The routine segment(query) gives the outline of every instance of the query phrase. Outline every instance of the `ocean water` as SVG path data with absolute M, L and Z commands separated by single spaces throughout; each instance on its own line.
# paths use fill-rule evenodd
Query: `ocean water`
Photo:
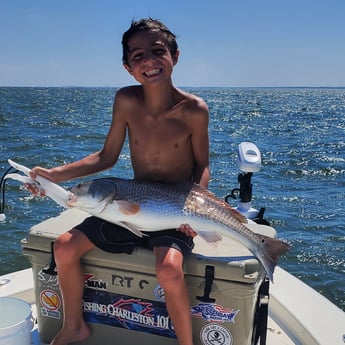
M 345 88 L 184 88 L 206 99 L 210 110 L 210 146 L 212 179 L 209 188 L 223 199 L 237 185 L 238 170 L 236 156 L 238 144 L 243 141 L 252 141 L 261 149 L 263 168 L 253 176 L 253 205 L 257 208 L 266 207 L 265 216 L 277 230 L 279 238 L 286 240 L 292 245 L 292 249 L 280 259 L 280 265 L 324 295 L 345 311 Z M 8 168 L 7 158 L 30 167 L 37 165 L 49 167 L 73 161 L 101 148 L 111 120 L 111 110 L 115 88 L 42 88 L 0 88 L 0 174 Z M 49 217 L 56 215 L 63 210 L 49 199 L 34 198 L 16 182 L 10 180 L 6 187 L 6 220 L 0 224 L 0 274 L 29 267 L 29 262 L 21 253 L 20 241 L 25 238 L 31 226 Z M 126 145 L 116 166 L 105 174 L 128 178 L 132 177 L 128 148 Z

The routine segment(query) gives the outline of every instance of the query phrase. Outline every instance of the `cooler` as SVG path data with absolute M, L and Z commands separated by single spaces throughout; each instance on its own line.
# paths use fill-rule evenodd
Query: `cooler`
M 85 283 L 85 289 L 83 305 L 83 314 L 92 331 L 92 337 L 80 344 L 105 345 L 112 344 L 131 345 L 135 344 L 166 345 L 177 345 L 176 336 L 164 302 L 164 294 L 155 277 L 155 260 L 152 251 L 137 247 L 132 254 L 110 254 L 97 249 L 93 250 L 82 258 Z M 196 236 L 193 254 L 185 258 L 184 269 L 190 297 L 194 345 L 251 345 L 255 313 L 260 287 L 265 277 L 264 271 L 259 263 L 248 250 L 239 244 L 226 239 L 216 248 L 212 247 Z M 32 227 L 27 238 L 22 241 L 23 252 L 31 262 L 33 269 L 38 326 L 42 341 L 49 343 L 62 326 L 63 314 L 62 299 L 52 261 L 52 244 L 57 236 L 78 224 L 88 215 L 78 210 L 68 210 L 57 216 Z M 253 230 L 274 237 L 274 229 L 267 226 L 252 223 Z

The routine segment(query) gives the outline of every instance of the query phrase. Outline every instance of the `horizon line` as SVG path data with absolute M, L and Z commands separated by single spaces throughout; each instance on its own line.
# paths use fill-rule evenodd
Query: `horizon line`
M 204 86 L 182 85 L 178 86 L 178 88 L 335 88 L 333 89 L 341 88 L 345 88 L 345 86 L 337 85 L 339 86 L 331 86 L 321 85 L 317 86 L 309 85 L 302 85 L 280 86 L 273 86 L 275 85 L 268 86 L 254 86 L 256 85 L 250 86 L 223 86 L 225 85 L 219 86 Z M 53 85 L 55 86 L 47 85 L 0 85 L 0 88 L 58 88 L 121 88 L 126 86 L 122 86 L 102 85 L 104 86 L 97 85 L 91 86 L 93 85 Z

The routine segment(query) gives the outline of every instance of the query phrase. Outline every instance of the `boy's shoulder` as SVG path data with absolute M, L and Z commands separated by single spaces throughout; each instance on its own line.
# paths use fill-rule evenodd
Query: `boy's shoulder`
M 133 86 L 129 86 L 123 87 L 117 90 L 116 92 L 114 105 L 116 104 L 117 106 L 124 107 L 124 109 L 127 109 L 132 108 L 142 103 L 143 98 L 143 94 L 142 87 L 139 85 L 135 85 Z
M 185 91 L 179 90 L 183 96 L 185 103 L 185 108 L 188 109 L 196 111 L 204 111 L 208 112 L 208 107 L 204 99 L 192 93 L 190 93 Z
M 134 97 L 142 96 L 143 94 L 143 89 L 141 85 L 132 85 L 130 86 L 126 86 L 121 88 L 117 90 L 116 95 L 124 97 Z

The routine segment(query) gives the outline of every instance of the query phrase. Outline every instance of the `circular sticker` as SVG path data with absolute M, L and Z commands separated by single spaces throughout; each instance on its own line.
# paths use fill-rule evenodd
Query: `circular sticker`
M 164 289 L 158 284 L 154 289 L 154 295 L 158 301 L 165 302 L 165 300 Z
M 203 344 L 204 345 L 232 345 L 233 343 L 233 338 L 229 330 L 223 326 L 213 323 L 209 323 L 204 326 L 201 330 L 200 334 L 200 338 Z
M 60 308 L 61 303 L 59 295 L 54 291 L 53 290 L 45 289 L 40 294 L 40 299 L 41 305 L 45 308 L 49 310 L 56 310 Z

